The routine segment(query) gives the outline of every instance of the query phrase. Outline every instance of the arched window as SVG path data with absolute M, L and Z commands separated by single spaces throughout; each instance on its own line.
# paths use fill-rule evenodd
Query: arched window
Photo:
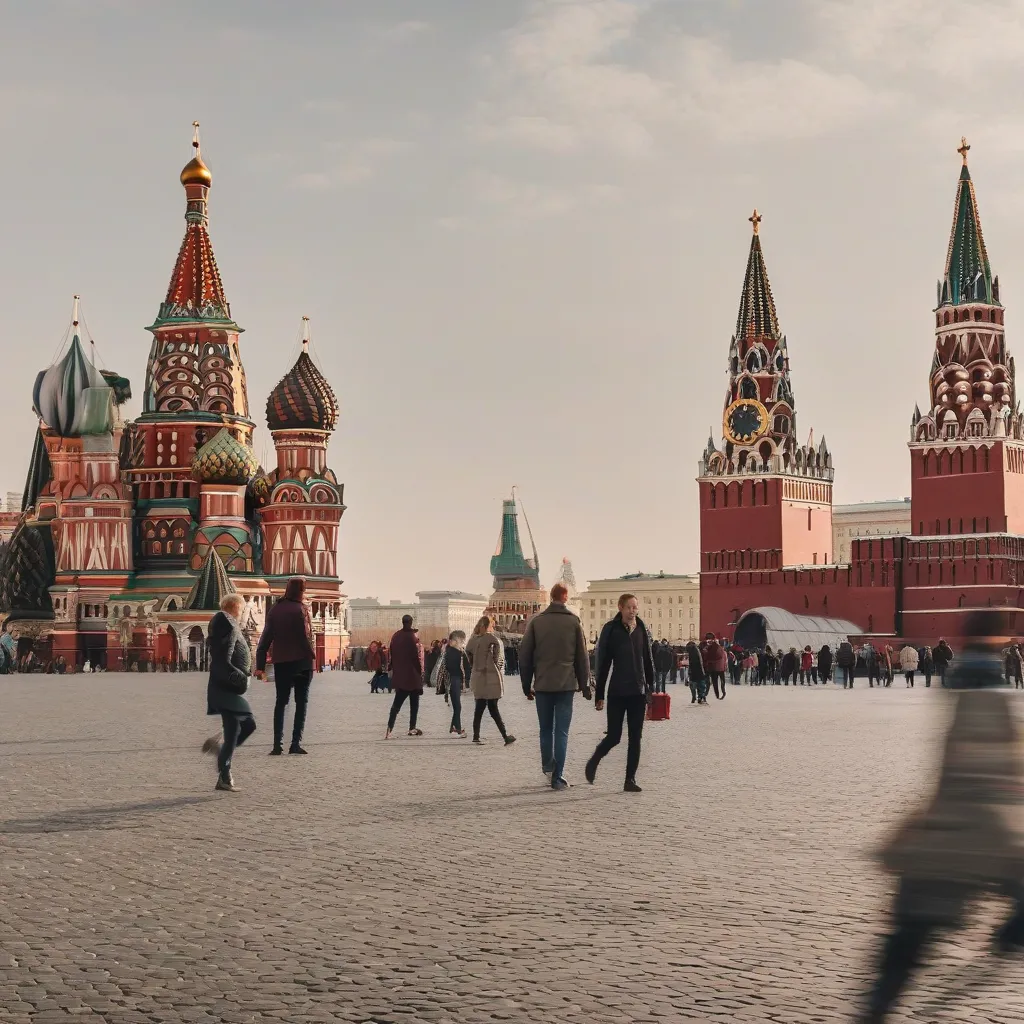
M 740 388 L 740 397 L 748 399 L 757 399 L 759 396 L 759 390 L 756 382 L 751 377 L 745 377 L 741 379 Z M 752 352 L 751 356 L 757 354 Z

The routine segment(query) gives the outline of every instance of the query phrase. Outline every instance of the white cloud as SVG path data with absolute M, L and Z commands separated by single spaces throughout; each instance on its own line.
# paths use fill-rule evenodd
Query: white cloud
M 397 139 L 382 137 L 372 137 L 349 143 L 334 143 L 326 148 L 339 154 L 338 159 L 325 169 L 304 172 L 296 176 L 293 182 L 295 186 L 305 189 L 318 190 L 349 186 L 364 182 L 376 176 L 394 156 L 408 149 L 408 143 Z
M 597 183 L 570 188 L 541 183 L 520 181 L 502 175 L 486 172 L 478 172 L 471 177 L 470 192 L 480 204 L 493 209 L 512 220 L 540 220 L 561 217 L 579 209 L 609 202 L 617 198 L 620 192 L 615 186 L 603 183 Z
M 892 103 L 894 97 L 878 75 L 872 83 L 832 60 L 819 60 L 813 51 L 800 58 L 740 57 L 721 42 L 692 34 L 666 31 L 663 20 L 647 16 L 672 10 L 665 0 L 629 3 L 624 0 L 537 0 L 525 21 L 505 37 L 503 48 L 488 63 L 491 75 L 491 98 L 478 109 L 478 135 L 524 148 L 561 153 L 598 149 L 628 157 L 644 157 L 666 144 L 676 147 L 695 129 L 723 142 L 802 138 L 828 132 Z M 822 32 L 833 28 L 830 18 L 846 18 L 857 5 L 833 2 L 840 12 L 826 11 L 817 23 Z M 855 45 L 870 48 L 868 35 Z M 866 0 L 883 10 L 883 0 Z
M 420 36 L 431 31 L 432 25 L 426 21 L 409 19 L 393 24 L 381 30 L 381 34 L 386 38 L 397 40 L 402 40 Z

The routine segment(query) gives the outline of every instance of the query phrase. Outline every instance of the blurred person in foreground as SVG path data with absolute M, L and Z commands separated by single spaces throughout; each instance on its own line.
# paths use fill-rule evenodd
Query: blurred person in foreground
M 1000 892 L 1014 902 L 1011 915 L 992 937 L 995 953 L 1024 952 L 1024 841 L 1019 826 L 1024 769 L 1018 748 L 1019 734 L 1004 685 L 1001 650 L 1007 641 L 1005 615 L 992 609 L 973 612 L 965 624 L 964 651 L 947 679 L 956 704 L 946 740 L 937 789 L 927 807 L 911 815 L 882 848 L 879 855 L 885 868 L 899 878 L 892 913 L 893 930 L 884 941 L 878 978 L 860 1020 L 862 1024 L 882 1023 L 926 951 L 941 930 L 961 928 L 970 900 L 987 892 Z

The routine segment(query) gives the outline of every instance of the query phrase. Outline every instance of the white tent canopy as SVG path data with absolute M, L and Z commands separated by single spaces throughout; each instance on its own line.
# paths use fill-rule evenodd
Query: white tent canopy
M 774 650 L 794 648 L 801 649 L 809 644 L 815 652 L 825 645 L 833 647 L 847 639 L 849 635 L 864 632 L 859 626 L 847 620 L 824 617 L 798 615 L 777 607 L 760 607 L 746 611 L 735 625 L 734 642 L 745 648 L 760 648 L 766 645 Z

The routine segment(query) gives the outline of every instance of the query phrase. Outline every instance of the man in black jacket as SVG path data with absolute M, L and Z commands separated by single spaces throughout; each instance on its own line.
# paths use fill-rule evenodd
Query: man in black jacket
M 625 792 L 640 792 L 635 776 L 640 760 L 642 730 L 648 701 L 654 685 L 654 668 L 650 636 L 644 623 L 637 617 L 638 603 L 635 595 L 623 594 L 618 601 L 619 613 L 603 627 L 598 646 L 598 664 L 596 688 L 596 710 L 603 710 L 606 686 L 610 672 L 612 681 L 608 687 L 607 733 L 586 765 L 585 774 L 588 782 L 593 784 L 598 766 L 603 757 L 621 742 L 624 717 L 627 721 L 628 739 Z

